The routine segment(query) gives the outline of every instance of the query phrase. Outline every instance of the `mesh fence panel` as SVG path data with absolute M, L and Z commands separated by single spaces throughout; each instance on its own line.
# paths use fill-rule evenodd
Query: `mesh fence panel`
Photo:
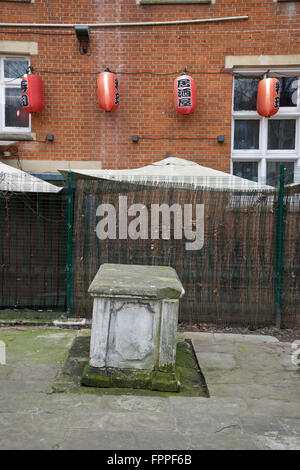
M 66 193 L 52 194 L 42 193 L 6 192 L 0 191 L 0 308 L 23 308 L 64 310 L 66 306 L 66 242 L 67 238 L 66 199 Z
M 79 179 L 74 182 L 73 215 L 72 303 L 74 316 L 92 317 L 92 300 L 88 293 L 89 286 L 101 264 L 106 263 L 157 265 L 173 266 L 184 286 L 186 293 L 180 304 L 180 321 L 191 322 L 210 322 L 222 325 L 273 325 L 275 320 L 276 277 L 278 211 L 278 191 L 242 192 L 226 189 L 196 188 L 185 183 L 174 185 L 162 183 L 141 184 L 102 180 Z M 65 310 L 67 303 L 67 212 L 68 194 L 66 188 L 57 194 L 0 191 L 0 308 L 23 308 Z M 300 244 L 300 194 L 291 195 L 286 193 L 284 204 L 282 286 L 282 327 L 299 326 L 300 293 L 299 288 Z M 171 216 L 170 240 L 162 239 L 163 223 L 159 227 L 158 239 L 151 238 L 150 209 L 153 204 L 181 205 L 204 204 L 204 244 L 202 250 L 186 250 L 186 238 L 174 239 L 174 221 Z M 149 216 L 148 239 L 119 239 L 119 195 L 127 197 L 127 208 L 134 204 L 145 204 Z M 116 239 L 99 240 L 95 229 L 101 218 L 96 214 L 98 206 L 105 203 L 110 204 L 116 209 Z M 135 218 L 128 216 L 128 224 Z M 193 230 L 196 222 L 193 215 Z
M 181 301 L 180 320 L 190 322 L 211 322 L 225 324 L 269 325 L 274 323 L 276 244 L 276 192 L 255 192 L 241 193 L 229 191 L 199 189 L 157 185 L 147 186 L 109 181 L 79 180 L 76 187 L 74 228 L 75 232 L 74 255 L 74 305 L 76 316 L 91 316 L 92 308 L 91 299 L 85 294 L 97 270 L 102 263 L 165 265 L 175 268 L 187 292 Z M 150 232 L 147 240 L 116 239 L 98 240 L 95 231 L 99 218 L 96 213 L 99 204 L 108 203 L 118 209 L 119 195 L 127 196 L 128 207 L 135 203 L 145 204 L 150 214 L 151 204 L 196 204 L 204 204 L 204 245 L 201 251 L 186 251 L 185 246 L 186 240 L 173 240 L 151 239 Z M 119 221 L 117 215 L 117 235 Z
M 284 199 L 284 213 L 283 236 L 283 252 L 282 275 L 282 300 L 281 304 L 282 318 L 282 327 L 285 328 L 296 326 L 300 326 L 300 283 L 299 285 L 300 266 L 300 194 L 286 195 Z

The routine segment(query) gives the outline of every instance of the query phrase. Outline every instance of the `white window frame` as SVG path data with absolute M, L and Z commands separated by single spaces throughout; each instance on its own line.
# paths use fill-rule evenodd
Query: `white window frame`
M 29 127 L 11 127 L 5 126 L 5 89 L 12 88 L 21 87 L 21 83 L 22 77 L 15 79 L 8 78 L 4 78 L 4 60 L 28 60 L 28 65 L 30 65 L 30 58 L 27 56 L 0 55 L 0 132 L 5 133 L 26 133 L 31 131 L 31 115 L 29 114 Z
M 271 118 L 262 117 L 255 111 L 234 111 L 234 84 L 235 78 L 233 79 L 232 98 L 232 121 L 231 156 L 231 173 L 233 173 L 233 161 L 249 161 L 258 163 L 258 182 L 265 184 L 267 175 L 267 161 L 283 161 L 295 163 L 294 172 L 294 176 L 295 182 L 299 182 L 300 174 L 300 83 L 300 68 L 289 69 L 277 67 L 269 70 L 278 73 L 278 77 L 282 72 L 285 77 L 288 73 L 291 76 L 298 76 L 298 94 L 296 107 L 281 107 L 276 115 Z M 268 122 L 270 119 L 274 120 L 279 119 L 296 119 L 295 150 L 267 150 Z M 235 120 L 239 119 L 254 120 L 260 120 L 259 133 L 259 149 L 251 150 L 240 150 L 234 149 L 234 130 Z M 251 76 L 262 75 L 266 72 L 266 68 L 262 69 L 236 69 L 233 74 L 240 74 L 251 77 Z

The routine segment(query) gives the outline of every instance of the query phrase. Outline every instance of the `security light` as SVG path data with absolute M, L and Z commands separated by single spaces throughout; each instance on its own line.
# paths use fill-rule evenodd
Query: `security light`
M 90 38 L 89 26 L 87 25 L 76 25 L 74 26 L 77 39 L 80 41 L 88 41 Z
M 74 27 L 77 38 L 80 43 L 80 49 L 82 52 L 82 53 L 86 54 L 88 50 L 88 48 L 87 44 L 82 44 L 84 43 L 88 43 L 88 42 L 90 39 L 90 33 L 89 26 L 87 25 L 75 25 Z

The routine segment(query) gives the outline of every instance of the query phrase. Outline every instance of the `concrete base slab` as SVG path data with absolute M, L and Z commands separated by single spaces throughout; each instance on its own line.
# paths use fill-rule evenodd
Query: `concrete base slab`
M 62 369 L 57 375 L 52 383 L 52 388 L 53 392 L 90 393 L 93 391 L 102 394 L 116 394 L 120 395 L 123 393 L 135 395 L 141 394 L 151 396 L 177 392 L 180 395 L 187 396 L 208 397 L 206 383 L 198 365 L 196 357 L 192 347 L 191 342 L 185 341 L 177 343 L 176 354 L 176 364 L 175 371 L 157 370 L 152 371 L 140 369 L 96 368 L 88 365 L 89 336 L 80 336 L 75 339 Z

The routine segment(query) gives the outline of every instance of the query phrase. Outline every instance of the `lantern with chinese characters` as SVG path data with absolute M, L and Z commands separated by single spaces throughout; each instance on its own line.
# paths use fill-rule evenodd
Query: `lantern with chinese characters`
M 44 92 L 42 79 L 37 75 L 31 73 L 30 68 L 28 72 L 24 77 L 21 82 L 21 90 L 22 104 L 23 108 L 26 113 L 36 113 L 42 111 L 44 107 Z
M 107 69 L 98 75 L 98 102 L 100 107 L 106 111 L 113 111 L 119 106 L 119 102 L 118 79 L 114 73 L 109 71 L 111 70 Z
M 280 81 L 275 78 L 265 78 L 260 81 L 258 86 L 257 107 L 257 112 L 262 116 L 266 117 L 270 117 L 274 115 L 279 111 L 280 103 Z
M 196 106 L 196 88 L 195 81 L 190 75 L 184 74 L 175 79 L 174 84 L 174 105 L 177 112 L 181 114 L 190 114 L 195 110 Z

